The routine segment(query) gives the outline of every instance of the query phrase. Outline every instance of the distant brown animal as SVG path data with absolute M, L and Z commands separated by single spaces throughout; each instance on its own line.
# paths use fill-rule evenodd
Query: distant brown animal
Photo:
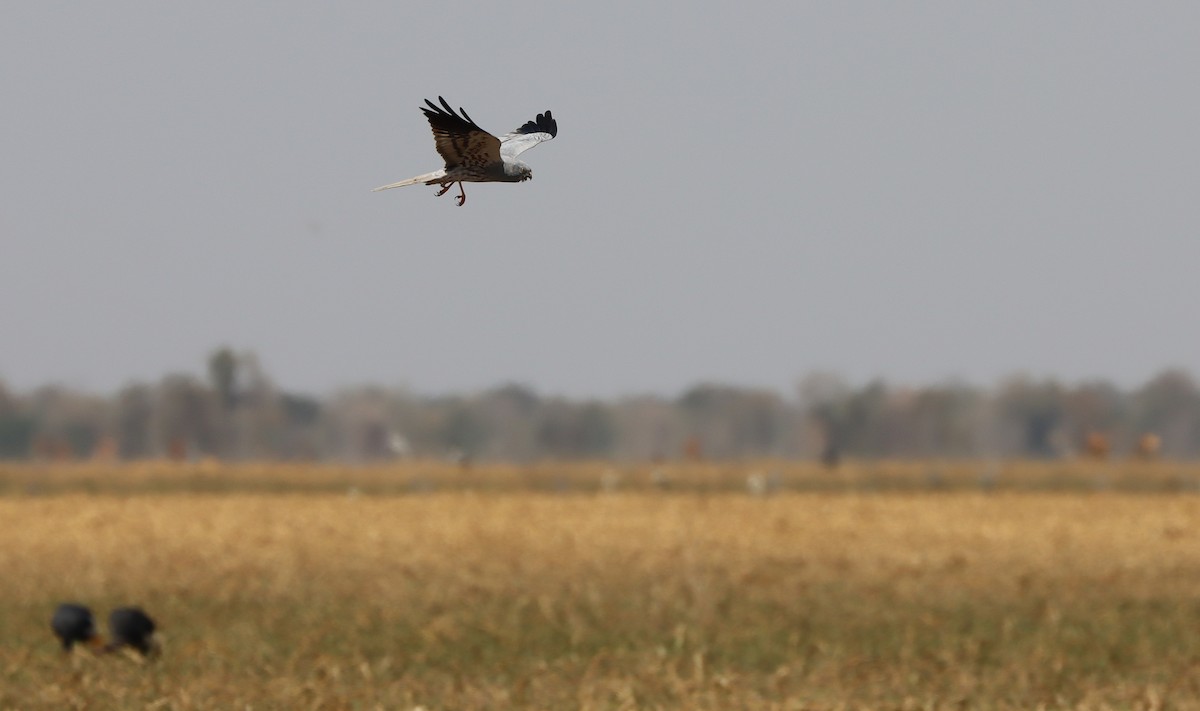
M 1136 457 L 1145 460 L 1152 460 L 1157 459 L 1161 446 L 1161 438 L 1157 435 L 1153 433 L 1144 433 L 1138 439 L 1136 444 L 1135 453 Z
M 820 461 L 826 468 L 832 470 L 838 467 L 841 457 L 841 449 L 838 442 L 831 429 L 827 428 L 822 432 L 820 454 Z
M 687 439 L 683 444 L 682 453 L 685 460 L 694 462 L 703 460 L 703 449 L 701 441 L 698 437 L 692 436 Z
M 1084 443 L 1084 452 L 1090 458 L 1098 460 L 1104 460 L 1108 458 L 1111 450 L 1109 439 L 1105 434 L 1095 431 L 1087 432 Z

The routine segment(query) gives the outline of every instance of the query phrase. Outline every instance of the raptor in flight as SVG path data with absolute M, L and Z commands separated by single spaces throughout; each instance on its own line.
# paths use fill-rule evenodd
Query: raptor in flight
M 465 204 L 466 198 L 463 182 L 521 182 L 532 178 L 532 168 L 516 158 L 523 152 L 544 141 L 554 138 L 557 133 L 557 123 L 548 110 L 499 139 L 478 126 L 461 107 L 457 114 L 444 98 L 439 96 L 440 107 L 428 100 L 422 109 L 431 126 L 437 150 L 446 162 L 443 169 L 373 189 L 377 191 L 421 183 L 441 186 L 438 196 L 445 194 L 457 182 L 461 194 L 456 197 L 458 206 Z

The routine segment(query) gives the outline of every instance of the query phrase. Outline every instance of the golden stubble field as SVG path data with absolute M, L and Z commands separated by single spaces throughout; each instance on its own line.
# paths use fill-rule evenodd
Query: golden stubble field
M 417 495 L 276 494 L 262 493 L 14 496 L 0 499 L 0 707 L 107 709 L 601 709 L 1200 708 L 1200 499 L 1193 496 L 1098 493 L 786 493 L 759 499 L 740 493 L 478 493 L 458 491 Z M 165 649 L 162 658 L 146 665 L 123 657 L 62 656 L 47 628 L 50 611 L 62 599 L 90 603 L 102 617 L 116 604 L 141 604 L 161 622 Z

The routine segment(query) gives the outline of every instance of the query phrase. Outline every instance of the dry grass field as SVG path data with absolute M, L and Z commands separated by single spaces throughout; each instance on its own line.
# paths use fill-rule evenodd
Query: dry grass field
M 24 494 L 16 483 L 28 471 L 9 468 L 0 477 L 16 490 L 0 498 L 0 709 L 180 709 L 1195 709 L 1200 708 L 1200 496 L 1104 492 L 795 490 L 756 498 L 733 486 L 661 491 L 631 485 L 612 493 L 539 491 L 433 486 L 403 496 L 360 476 L 349 493 L 340 478 L 280 469 L 293 490 L 238 490 L 236 480 L 204 491 L 173 491 L 136 471 L 111 471 L 90 495 L 68 484 L 83 473 L 42 471 L 51 482 Z M 63 599 L 90 603 L 102 617 L 113 605 L 141 604 L 161 623 L 165 654 L 149 664 L 123 657 L 63 656 L 47 628 L 50 612 Z M 437 474 L 487 480 L 484 469 Z M 397 480 L 434 475 L 392 473 Z

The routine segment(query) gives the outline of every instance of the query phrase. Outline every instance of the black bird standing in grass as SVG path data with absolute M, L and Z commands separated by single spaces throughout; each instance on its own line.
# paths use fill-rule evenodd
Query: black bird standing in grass
M 114 651 L 126 646 L 133 648 L 145 657 L 159 653 L 159 644 L 154 635 L 156 628 L 155 622 L 140 608 L 132 607 L 115 608 L 110 614 L 108 622 L 111 641 L 105 649 L 109 651 Z
M 65 652 L 71 652 L 75 643 L 88 644 L 97 648 L 101 643 L 101 639 L 98 635 L 92 611 L 88 607 L 75 603 L 62 603 L 56 609 L 51 620 L 51 627 L 54 633 L 59 639 Z

